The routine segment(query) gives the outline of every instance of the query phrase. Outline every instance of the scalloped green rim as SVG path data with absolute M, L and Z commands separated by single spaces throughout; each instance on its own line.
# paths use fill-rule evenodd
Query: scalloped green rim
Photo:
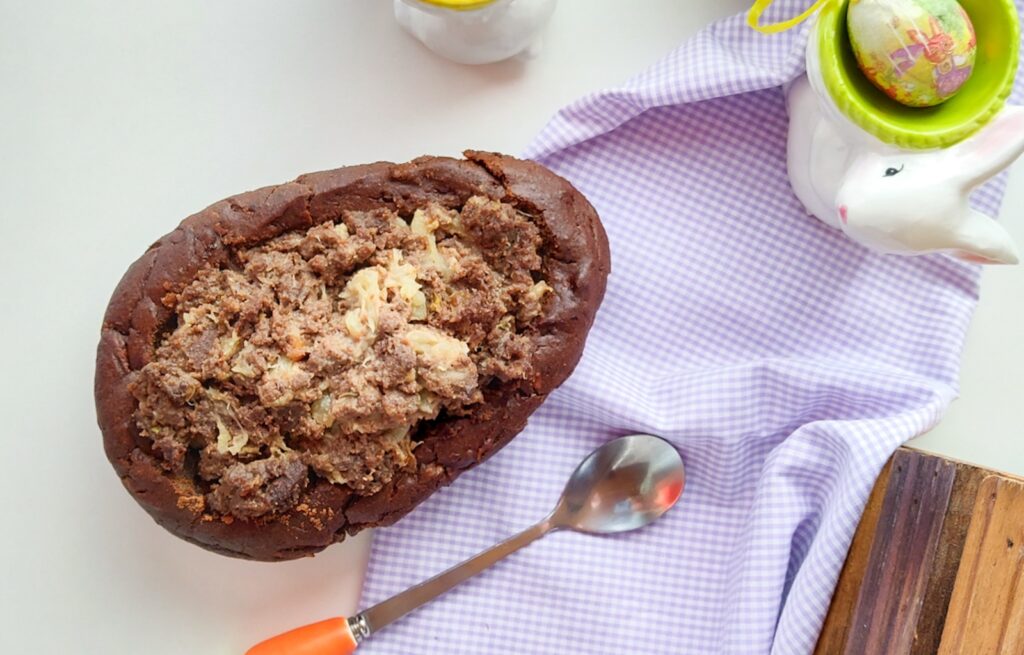
M 421 0 L 427 4 L 458 11 L 471 11 L 482 8 L 493 3 L 497 0 Z
M 849 41 L 846 23 L 848 0 L 837 0 L 827 4 L 820 13 L 817 31 L 822 77 L 825 85 L 839 109 L 853 122 L 885 143 L 908 149 L 928 149 L 948 147 L 972 135 L 992 119 L 1003 107 L 1011 92 L 1018 65 L 1020 42 L 1019 16 L 1012 0 L 960 0 L 976 30 L 978 45 L 974 72 L 958 93 L 940 105 L 928 108 L 912 108 L 895 102 L 874 86 L 859 69 Z

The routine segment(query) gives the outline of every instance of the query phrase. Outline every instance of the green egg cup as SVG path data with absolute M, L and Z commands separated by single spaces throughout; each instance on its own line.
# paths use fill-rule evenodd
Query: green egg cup
M 908 107 L 891 99 L 872 84 L 859 68 L 851 46 L 847 30 L 847 8 L 850 0 L 835 0 L 825 5 L 819 16 L 816 34 L 822 79 L 826 89 L 841 112 L 855 124 L 885 143 L 907 149 L 932 149 L 948 147 L 965 139 L 987 124 L 1003 107 L 1011 92 L 1018 66 L 1020 39 L 1019 17 L 1013 0 L 959 0 L 971 19 L 977 35 L 977 49 L 975 67 L 971 76 L 956 95 L 939 105 L 927 108 Z

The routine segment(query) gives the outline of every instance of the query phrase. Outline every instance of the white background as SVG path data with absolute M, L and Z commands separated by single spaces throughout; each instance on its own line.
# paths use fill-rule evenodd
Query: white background
M 387 0 L 222 0 L 33 2 L 0 0 L 0 292 L 5 373 L 0 381 L 3 416 L 0 521 L 0 653 L 240 653 L 252 640 L 300 623 L 353 609 L 364 564 L 366 539 L 331 549 L 314 559 L 271 565 L 236 561 L 210 554 L 165 535 L 130 499 L 103 458 L 91 392 L 94 350 L 104 305 L 123 270 L 157 237 L 173 228 L 181 218 L 231 193 L 291 179 L 299 173 L 380 159 L 405 160 L 420 154 L 457 154 L 463 147 L 518 152 L 558 107 L 589 91 L 618 83 L 652 62 L 711 20 L 742 10 L 749 0 L 561 0 L 540 58 L 474 69 L 439 61 L 398 29 Z M 1024 326 L 1024 267 L 986 272 L 983 297 L 964 360 L 963 396 L 941 426 L 917 444 L 959 458 L 1024 474 Z M 1015 172 L 1003 219 L 1024 246 L 1024 170 Z

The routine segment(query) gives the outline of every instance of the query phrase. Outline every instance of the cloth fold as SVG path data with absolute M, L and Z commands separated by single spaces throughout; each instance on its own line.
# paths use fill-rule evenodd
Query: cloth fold
M 941 255 L 910 258 L 875 255 L 805 213 L 788 185 L 785 158 L 788 119 L 781 86 L 801 74 L 808 26 L 771 37 L 755 33 L 738 16 L 713 25 L 620 88 L 594 93 L 561 110 L 525 152 L 572 181 L 594 203 L 610 235 L 613 265 L 608 292 L 577 371 L 532 418 L 528 428 L 498 455 L 431 498 L 397 526 L 376 532 L 363 601 L 371 605 L 530 525 L 550 511 L 569 473 L 588 452 L 610 438 L 639 431 L 664 436 L 680 448 L 687 465 L 687 485 L 679 506 L 646 530 L 605 539 L 557 532 L 399 623 L 364 646 L 368 653 L 683 653 L 811 653 L 856 525 L 876 476 L 897 445 L 933 426 L 956 395 L 959 355 L 978 294 L 978 269 Z M 997 214 L 1005 177 L 979 190 L 972 201 L 983 212 Z M 802 1 L 777 2 L 779 12 L 800 11 Z

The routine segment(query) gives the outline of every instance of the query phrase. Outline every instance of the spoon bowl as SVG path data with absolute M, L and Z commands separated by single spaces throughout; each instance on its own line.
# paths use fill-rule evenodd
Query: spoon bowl
M 586 457 L 571 476 L 553 513 L 541 522 L 438 575 L 349 618 L 338 617 L 301 627 L 257 644 L 246 655 L 349 655 L 369 636 L 497 562 L 556 529 L 568 529 L 589 534 L 610 534 L 634 530 L 653 522 L 674 505 L 682 493 L 685 482 L 684 464 L 678 452 L 668 441 L 650 435 L 638 434 L 619 438 L 605 444 Z
M 685 486 L 685 469 L 681 456 L 669 442 L 651 435 L 638 434 L 619 438 L 605 444 L 585 458 L 571 476 L 551 519 L 553 528 L 564 528 L 591 534 L 610 534 L 638 529 L 657 519 L 676 503 Z

